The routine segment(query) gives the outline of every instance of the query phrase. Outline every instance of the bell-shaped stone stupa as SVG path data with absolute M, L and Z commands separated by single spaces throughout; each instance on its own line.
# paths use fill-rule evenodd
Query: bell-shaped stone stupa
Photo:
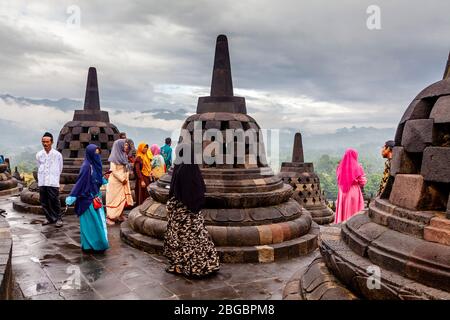
M 320 251 L 324 262 L 317 260 L 302 274 L 298 274 L 300 297 L 319 296 L 319 292 L 314 293 L 316 287 L 323 294 L 329 287 L 332 292 L 341 292 L 343 297 L 352 297 L 347 293 L 343 293 L 342 284 L 357 297 L 371 299 L 450 299 L 450 198 L 450 86 L 450 57 L 442 80 L 427 87 L 416 96 L 407 109 L 400 122 L 396 133 L 391 170 L 394 180 L 391 192 L 386 197 L 378 198 L 371 202 L 368 211 L 355 215 L 339 228 L 325 228 L 321 234 Z M 330 285 L 330 270 L 341 284 Z
M 231 154 L 231 161 L 225 161 L 216 154 L 215 160 L 210 162 L 203 159 L 200 165 L 206 186 L 206 207 L 202 210 L 207 228 L 216 245 L 222 261 L 229 262 L 270 262 L 278 259 L 294 257 L 311 252 L 317 247 L 318 227 L 295 200 L 291 199 L 292 188 L 275 175 L 266 162 L 262 139 L 257 135 L 256 140 L 261 152 L 255 153 L 248 140 L 228 140 L 223 146 L 226 151 L 239 149 L 246 152 Z M 181 129 L 186 135 L 182 139 L 190 139 L 205 151 L 215 139 L 206 137 L 202 134 L 210 130 L 224 132 L 230 129 L 246 133 L 259 132 L 260 128 L 254 119 L 247 114 L 245 98 L 234 96 L 227 38 L 220 34 L 217 39 L 210 97 L 199 97 L 196 114 L 188 117 Z M 149 252 L 161 252 L 167 223 L 166 206 L 171 178 L 171 171 L 149 187 L 151 197 L 145 202 L 130 213 L 128 221 L 121 226 L 121 234 L 124 241 Z M 199 143 L 193 136 L 200 134 Z
M 101 155 L 104 171 L 108 170 L 109 164 L 107 161 L 114 141 L 119 138 L 119 131 L 116 126 L 110 123 L 108 112 L 101 110 L 98 87 L 97 74 L 95 67 L 90 67 L 88 73 L 84 106 L 84 110 L 75 110 L 73 120 L 64 125 L 59 134 L 56 146 L 57 150 L 62 153 L 64 163 L 60 181 L 60 196 L 61 204 L 64 205 L 64 199 L 70 192 L 75 182 L 84 159 L 85 153 L 85 149 L 90 143 L 95 144 L 101 148 Z M 13 203 L 14 208 L 19 211 L 34 213 L 43 213 L 39 200 L 39 192 L 37 182 L 37 175 L 35 171 L 34 176 L 36 181 L 21 193 L 20 200 Z
M 328 224 L 334 222 L 334 212 L 327 206 L 324 192 L 321 190 L 319 177 L 314 171 L 313 163 L 305 163 L 301 133 L 295 133 L 293 151 L 292 162 L 284 162 L 282 163 L 279 175 L 284 181 L 292 186 L 294 191 L 293 198 L 311 214 L 314 221 L 319 224 Z
M 9 165 L 9 160 L 7 163 L 5 160 L 5 163 L 1 163 L 0 166 L 0 196 L 7 196 L 19 193 L 21 189 L 21 185 L 18 180 L 11 175 L 11 171 Z

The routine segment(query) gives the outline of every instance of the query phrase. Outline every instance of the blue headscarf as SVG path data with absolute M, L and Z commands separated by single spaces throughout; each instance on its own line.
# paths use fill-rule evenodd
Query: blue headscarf
M 103 182 L 102 164 L 100 155 L 95 153 L 98 147 L 99 146 L 91 144 L 86 147 L 85 159 L 80 169 L 80 172 L 76 183 L 71 191 L 70 196 L 76 197 L 75 211 L 78 216 L 82 215 L 89 207 L 92 203 L 94 197 L 98 194 Z

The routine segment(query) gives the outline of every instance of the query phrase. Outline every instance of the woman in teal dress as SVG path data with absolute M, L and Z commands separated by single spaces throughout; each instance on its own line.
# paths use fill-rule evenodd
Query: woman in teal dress
M 75 212 L 80 220 L 80 224 L 81 246 L 83 251 L 87 251 L 102 252 L 109 248 L 107 233 L 105 212 L 103 206 L 97 209 L 93 205 L 94 198 L 102 199 L 102 195 L 100 188 L 102 185 L 107 184 L 107 180 L 103 177 L 102 170 L 102 164 L 100 156 L 100 149 L 95 144 L 91 144 L 86 147 L 85 159 L 81 167 L 77 181 L 70 194 L 66 199 L 66 204 L 71 205 L 75 203 Z

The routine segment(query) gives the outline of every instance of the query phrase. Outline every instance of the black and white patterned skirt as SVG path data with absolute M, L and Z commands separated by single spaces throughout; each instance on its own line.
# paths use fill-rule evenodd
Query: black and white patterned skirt
M 202 214 L 195 214 L 190 211 L 179 201 L 172 197 L 167 203 L 168 221 L 164 242 L 164 255 L 168 258 L 169 262 L 168 272 L 180 272 L 187 276 L 204 276 L 210 274 L 219 270 L 220 266 L 219 258 L 213 242 L 207 230 L 204 225 L 204 219 Z

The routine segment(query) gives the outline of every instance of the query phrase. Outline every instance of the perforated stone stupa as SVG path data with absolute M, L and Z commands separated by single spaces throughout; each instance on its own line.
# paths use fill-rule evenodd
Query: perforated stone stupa
M 18 194 L 20 191 L 21 185 L 19 185 L 18 181 L 11 175 L 10 168 L 9 168 L 7 163 L 4 163 L 0 164 L 0 196 L 5 196 L 9 195 Z
M 312 215 L 313 220 L 319 224 L 328 224 L 334 222 L 334 212 L 327 206 L 324 193 L 321 189 L 319 176 L 314 171 L 313 163 L 305 163 L 301 133 L 295 133 L 294 141 L 292 161 L 282 163 L 279 175 L 283 180 L 286 183 L 291 185 L 293 189 L 293 198 Z
M 332 229 L 321 234 L 320 251 L 328 269 L 324 268 L 325 272 L 331 271 L 345 286 L 359 297 L 373 299 L 450 299 L 450 202 L 449 198 L 450 184 L 450 78 L 449 70 L 450 55 L 443 79 L 427 87 L 416 96 L 407 109 L 400 122 L 396 133 L 391 170 L 394 180 L 391 192 L 385 199 L 376 198 L 369 206 L 368 212 L 357 214 L 342 225 L 342 229 Z M 327 275 L 306 271 L 300 278 L 300 290 L 302 294 L 316 290 L 312 285 L 313 280 L 319 290 L 325 291 Z M 374 282 L 374 276 L 380 281 Z
M 216 245 L 222 261 L 229 262 L 270 262 L 278 259 L 294 257 L 311 252 L 317 247 L 318 227 L 295 200 L 291 199 L 292 187 L 273 174 L 272 170 L 265 162 L 264 155 L 259 156 L 252 153 L 246 143 L 245 154 L 239 160 L 236 156 L 233 163 L 223 164 L 218 161 L 208 164 L 204 162 L 200 165 L 206 186 L 206 207 L 202 210 L 207 228 Z M 245 98 L 234 96 L 227 38 L 221 34 L 217 39 L 210 96 L 198 98 L 197 112 L 186 120 L 182 127 L 190 132 L 190 138 L 193 139 L 195 122 L 201 121 L 201 132 L 210 129 L 224 130 L 231 129 L 254 130 L 259 131 L 260 127 L 254 119 L 247 114 Z M 149 199 L 130 213 L 128 221 L 121 225 L 121 235 L 123 240 L 131 245 L 147 251 L 161 253 L 167 222 L 166 206 L 171 178 L 171 170 L 156 183 L 151 184 L 149 188 L 151 195 Z M 204 148 L 212 141 L 204 138 L 201 142 Z
M 62 153 L 64 164 L 60 180 L 60 198 L 62 205 L 65 198 L 71 190 L 76 180 L 85 155 L 85 149 L 90 143 L 95 144 L 101 148 L 101 156 L 105 172 L 110 165 L 107 161 L 114 141 L 119 138 L 119 131 L 116 126 L 110 123 L 108 112 L 100 110 L 100 104 L 96 69 L 92 66 L 88 72 L 84 108 L 83 110 L 75 110 L 73 120 L 65 124 L 61 130 L 57 139 L 56 145 L 56 149 Z M 29 188 L 23 191 L 20 196 L 20 201 L 13 202 L 14 208 L 19 211 L 37 213 L 43 213 L 42 209 L 39 202 L 39 195 L 37 181 L 37 173 L 33 174 L 37 182 L 32 183 Z

